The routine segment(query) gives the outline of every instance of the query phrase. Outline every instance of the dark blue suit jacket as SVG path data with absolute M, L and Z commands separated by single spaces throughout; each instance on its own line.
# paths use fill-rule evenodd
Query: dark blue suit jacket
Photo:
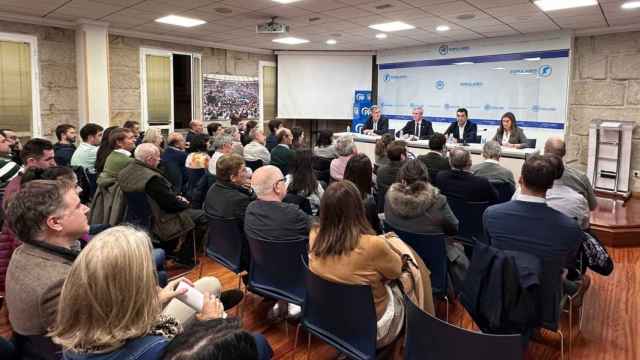
M 431 122 L 423 119 L 420 124 L 419 134 L 415 133 L 416 124 L 415 120 L 412 120 L 407 123 L 402 130 L 402 134 L 410 134 L 415 136 L 421 139 L 429 139 L 433 136 L 434 132 Z
M 459 141 L 457 142 L 468 143 L 475 143 L 477 134 L 477 125 L 468 120 L 464 129 L 464 133 L 462 137 L 463 140 L 461 141 L 460 133 L 458 123 L 457 121 L 452 122 L 443 135 L 453 134 L 453 137 Z
M 483 202 L 496 203 L 498 199 L 498 194 L 490 183 L 488 179 L 483 177 L 477 176 L 465 171 L 453 169 L 449 170 L 439 171 L 434 182 L 443 194 L 456 197 L 468 202 Z
M 383 115 L 381 115 L 378 121 L 377 128 L 377 130 L 373 133 L 380 135 L 382 135 L 388 132 L 389 128 L 389 120 Z M 371 116 L 370 115 L 362 129 L 363 130 L 368 130 L 373 129 L 373 121 Z
M 188 177 L 185 164 L 187 156 L 186 152 L 175 149 L 172 147 L 168 146 L 165 150 L 161 157 L 162 165 L 165 175 L 174 187 L 178 193 L 182 194 Z

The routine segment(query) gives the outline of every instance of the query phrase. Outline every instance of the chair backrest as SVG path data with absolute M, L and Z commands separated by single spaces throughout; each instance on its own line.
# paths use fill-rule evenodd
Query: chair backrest
M 192 193 L 196 188 L 198 183 L 202 177 L 203 177 L 209 172 L 205 169 L 191 169 L 187 168 L 187 174 L 186 193 L 191 197 Z
M 247 167 L 248 167 L 253 171 L 254 171 L 263 166 L 263 161 L 259 159 L 258 160 L 252 161 L 250 161 L 246 160 L 245 162 Z
M 495 189 L 498 194 L 498 203 L 501 203 L 510 201 L 515 191 L 515 186 L 509 182 L 499 181 L 491 182 L 492 187 Z
M 375 359 L 377 327 L 376 315 L 370 286 L 364 285 L 351 285 L 335 283 L 324 279 L 313 273 L 307 268 L 305 281 L 306 291 L 302 322 L 305 327 L 311 332 L 353 359 Z
M 148 201 L 146 193 L 142 192 L 124 192 L 126 200 L 126 208 L 123 221 L 130 224 L 135 225 L 150 232 L 152 221 L 152 213 L 150 205 Z
M 208 218 L 208 236 L 206 248 L 206 255 L 237 274 L 245 270 L 241 263 L 243 244 L 246 242 L 243 230 L 243 221 L 236 219 L 222 219 Z
M 534 148 L 536 147 L 537 139 L 527 139 L 527 148 Z
M 177 192 L 181 194 L 183 193 L 184 189 L 187 179 L 183 179 L 183 174 L 180 166 L 184 166 L 184 164 L 181 165 L 174 161 L 166 161 L 161 163 L 163 170 L 165 176 L 174 187 Z
M 329 184 L 331 180 L 330 173 L 330 166 L 332 159 L 325 158 L 317 156 L 312 156 L 312 167 L 318 181 L 323 181 L 327 184 Z
M 397 229 L 385 222 L 385 228 L 396 233 L 403 241 L 413 248 L 422 259 L 432 274 L 430 276 L 433 293 L 440 294 L 446 294 L 447 290 L 448 268 L 448 259 L 446 251 L 446 235 L 442 234 L 421 234 L 406 232 Z
M 523 358 L 523 347 L 521 335 L 493 335 L 470 331 L 462 329 L 436 318 L 422 311 L 409 299 L 405 296 L 406 332 L 406 338 L 404 358 L 408 360 L 421 359 L 445 359 L 454 360 L 487 359 L 515 360 Z
M 308 238 L 294 241 L 264 241 L 248 238 L 251 256 L 249 288 L 258 293 L 263 293 L 294 304 L 302 305 L 304 298 L 304 267 L 299 258 L 308 256 Z
M 467 202 L 460 198 L 450 195 L 446 195 L 449 206 L 459 222 L 459 228 L 458 237 L 462 238 L 469 245 L 473 245 L 474 239 L 483 241 L 484 236 L 482 218 L 484 212 L 490 204 L 487 202 Z
M 303 196 L 293 193 L 287 193 L 285 197 L 281 200 L 285 203 L 289 203 L 297 205 L 302 211 L 309 215 L 314 215 L 312 214 L 311 205 L 309 199 Z

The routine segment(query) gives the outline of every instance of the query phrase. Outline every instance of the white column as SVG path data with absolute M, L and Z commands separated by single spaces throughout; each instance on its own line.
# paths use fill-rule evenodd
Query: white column
M 109 68 L 109 46 L 107 24 L 91 21 L 79 20 L 76 32 L 76 47 L 77 79 L 79 94 L 79 117 L 80 127 L 87 123 L 95 123 L 108 128 L 110 119 Z

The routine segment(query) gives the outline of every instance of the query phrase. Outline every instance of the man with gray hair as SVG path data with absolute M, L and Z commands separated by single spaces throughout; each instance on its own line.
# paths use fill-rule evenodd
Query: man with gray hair
M 592 185 L 587 176 L 578 170 L 565 165 L 563 176 L 557 181 L 573 189 L 580 194 L 587 200 L 590 210 L 594 210 L 597 206 L 597 202 Z M 545 142 L 544 153 L 545 155 L 549 154 L 557 156 L 564 160 L 566 153 L 566 145 L 563 139 L 556 137 L 551 137 Z
M 363 127 L 363 133 L 367 135 L 382 135 L 388 132 L 389 128 L 389 120 L 385 116 L 381 115 L 381 108 L 377 105 L 373 105 L 370 109 L 370 115 Z
M 249 136 L 250 141 L 244 148 L 244 159 L 247 161 L 254 161 L 261 160 L 264 166 L 270 163 L 271 158 L 269 150 L 265 147 L 266 137 L 261 129 L 254 127 L 249 133 L 248 138 Z
M 357 149 L 355 145 L 353 137 L 350 135 L 343 135 L 336 140 L 335 149 L 339 157 L 331 161 L 330 166 L 330 175 L 332 179 L 338 180 L 342 180 L 345 172 L 346 166 L 349 160 L 353 155 L 357 154 Z
M 474 175 L 470 171 L 472 164 L 470 153 L 462 147 L 457 147 L 450 151 L 449 161 L 452 169 L 438 172 L 436 182 L 441 192 L 447 196 L 451 196 L 469 202 L 484 202 L 495 203 L 498 199 L 497 193 L 487 178 Z
M 287 193 L 284 176 L 278 168 L 272 165 L 268 165 L 258 168 L 251 179 L 251 184 L 258 199 L 249 204 L 245 213 L 244 231 L 248 241 L 266 241 L 270 242 L 277 241 L 287 242 L 304 239 L 308 239 L 310 227 L 310 218 L 296 205 L 282 202 Z M 272 310 L 269 317 L 283 314 L 286 308 L 285 303 L 279 302 Z M 289 304 L 289 314 L 293 315 L 301 310 L 299 308 Z M 300 261 L 299 256 L 285 261 Z
M 424 108 L 420 107 L 415 107 L 412 112 L 413 119 L 407 123 L 401 131 L 402 135 L 409 135 L 418 139 L 429 139 L 433 136 L 434 132 L 431 122 L 423 119 Z
M 213 140 L 213 146 L 214 152 L 209 161 L 208 168 L 209 173 L 216 176 L 216 164 L 219 158 L 225 155 L 232 153 L 233 145 L 234 140 L 232 136 L 227 134 L 223 134 L 219 135 L 216 135 Z
M 482 155 L 485 160 L 481 163 L 472 166 L 471 171 L 474 175 L 486 178 L 491 182 L 510 183 L 515 190 L 515 180 L 512 172 L 508 169 L 500 165 L 499 162 L 501 155 L 501 147 L 499 143 L 495 141 L 488 141 L 483 147 Z

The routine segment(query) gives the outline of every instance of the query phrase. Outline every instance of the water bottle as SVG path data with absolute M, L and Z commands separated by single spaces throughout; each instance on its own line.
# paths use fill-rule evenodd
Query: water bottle
M 453 143 L 453 137 L 451 133 L 448 136 L 447 140 L 447 144 L 449 144 Z
M 346 130 L 348 133 L 351 132 L 351 127 L 349 126 L 347 126 L 347 130 Z
M 486 137 L 486 133 L 487 129 L 483 129 L 481 135 L 481 144 L 483 145 L 485 144 L 487 140 Z

